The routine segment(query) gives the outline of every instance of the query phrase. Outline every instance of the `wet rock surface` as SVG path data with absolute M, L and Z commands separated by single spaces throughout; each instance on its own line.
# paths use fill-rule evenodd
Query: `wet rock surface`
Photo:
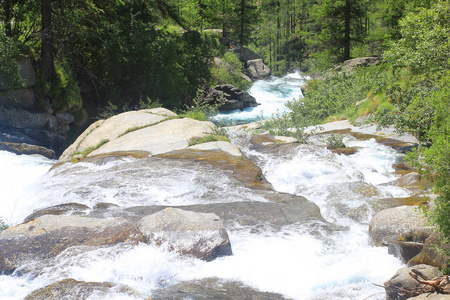
M 65 279 L 52 284 L 37 290 L 31 293 L 24 298 L 24 300 L 50 300 L 73 299 L 89 299 L 94 296 L 98 299 L 108 299 L 106 298 L 114 299 L 114 297 L 131 297 L 134 299 L 146 299 L 150 300 L 150 297 L 141 294 L 135 291 L 126 285 L 106 282 L 89 282 L 79 281 L 72 279 Z
M 238 281 L 231 281 L 215 278 L 204 278 L 206 279 L 183 282 L 170 287 L 157 290 L 150 296 L 154 300 L 165 300 L 169 299 L 178 300 L 190 299 L 195 300 L 205 300 L 209 299 L 222 300 L 273 300 L 282 300 L 286 299 L 282 295 L 274 293 L 259 291 L 253 288 L 247 286 Z
M 27 223 L 15 226 L 0 232 L 0 274 L 10 274 L 19 266 L 33 260 L 38 260 L 51 258 L 56 256 L 69 247 L 81 245 L 89 245 L 93 246 L 112 245 L 126 241 L 131 242 L 145 241 L 142 235 L 134 224 L 127 220 L 122 218 L 108 219 L 101 219 L 78 216 L 64 216 L 46 215 Z
M 222 223 L 217 215 L 208 213 L 197 213 L 175 208 L 167 208 L 154 214 L 142 218 L 138 223 L 138 228 L 146 238 L 147 243 L 159 245 L 165 245 L 170 249 L 185 255 L 192 255 L 197 258 L 207 261 L 211 261 L 219 256 L 232 255 L 232 251 L 230 241 L 227 233 Z
M 378 213 L 371 219 L 369 227 L 369 233 L 371 244 L 375 246 L 387 246 L 390 252 L 396 256 L 401 258 L 406 262 L 420 252 L 426 239 L 432 234 L 432 229 L 427 224 L 427 220 L 422 216 L 420 216 L 416 208 L 412 206 L 402 206 L 384 210 Z

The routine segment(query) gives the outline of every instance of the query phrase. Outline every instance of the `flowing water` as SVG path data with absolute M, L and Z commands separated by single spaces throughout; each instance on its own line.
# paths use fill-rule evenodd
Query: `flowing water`
M 276 190 L 304 196 L 318 205 L 325 219 L 345 229 L 330 233 L 303 224 L 287 226 L 276 230 L 270 227 L 256 231 L 251 228 L 234 225 L 227 228 L 234 255 L 208 262 L 186 257 L 149 245 L 126 246 L 122 245 L 93 249 L 82 247 L 67 249 L 54 260 L 23 267 L 26 272 L 13 276 L 0 276 L 0 299 L 21 299 L 33 290 L 65 278 L 72 278 L 83 281 L 106 281 L 126 284 L 149 295 L 157 288 L 172 285 L 185 280 L 213 277 L 238 280 L 259 290 L 279 293 L 293 299 L 364 299 L 374 294 L 370 299 L 384 299 L 384 290 L 373 284 L 381 284 L 392 276 L 402 264 L 399 260 L 387 253 L 387 248 L 368 247 L 368 223 L 378 208 L 376 199 L 408 196 L 408 191 L 387 183 L 397 179 L 391 166 L 401 157 L 395 151 L 372 140 L 360 141 L 347 139 L 347 143 L 360 149 L 354 156 L 335 155 L 322 146 L 302 145 L 282 155 L 252 149 L 244 138 L 237 136 L 232 140 L 239 145 L 244 153 L 261 167 L 265 176 Z M 100 202 L 109 202 L 123 206 L 150 205 L 174 205 L 203 203 L 201 198 L 213 189 L 231 199 L 237 199 L 236 194 L 249 193 L 248 189 L 237 190 L 234 183 L 223 180 L 220 187 L 207 186 L 208 178 L 221 175 L 190 172 L 181 167 L 171 171 L 147 169 L 137 160 L 131 158 L 99 165 L 80 162 L 76 168 L 61 167 L 47 173 L 54 161 L 32 156 L 20 156 L 0 151 L 0 181 L 2 193 L 0 204 L 0 216 L 9 224 L 18 224 L 35 209 L 68 202 L 78 202 L 91 207 Z M 255 83 L 270 91 L 272 86 L 276 95 L 283 89 L 278 82 L 280 78 Z M 115 294 L 106 296 L 111 299 L 132 299 L 126 295 Z M 291 90 L 291 78 L 284 79 Z M 106 295 L 99 295 L 96 299 L 103 299 Z M 293 94 L 300 95 L 299 88 Z
M 292 73 L 280 78 L 273 77 L 269 79 L 256 81 L 248 91 L 250 95 L 252 95 L 260 105 L 242 110 L 238 110 L 222 112 L 213 118 L 214 121 L 221 122 L 226 124 L 230 123 L 239 124 L 251 122 L 261 119 L 269 118 L 276 114 L 281 113 L 287 110 L 286 105 L 285 107 L 286 102 L 302 97 L 301 87 L 308 78 L 303 76 L 299 73 Z

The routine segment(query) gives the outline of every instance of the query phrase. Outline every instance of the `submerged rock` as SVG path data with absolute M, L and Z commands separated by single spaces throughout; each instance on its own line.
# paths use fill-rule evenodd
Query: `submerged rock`
M 99 246 L 106 245 L 111 245 L 123 242 L 133 242 L 144 241 L 144 238 L 135 225 L 126 219 L 120 218 L 100 219 L 77 216 L 64 216 L 46 215 L 27 223 L 12 227 L 0 232 L 0 274 L 10 274 L 19 266 L 32 260 L 38 260 L 51 258 L 56 256 L 69 247 L 81 245 Z
M 125 285 L 107 282 L 89 282 L 79 281 L 72 279 L 64 279 L 42 288 L 34 291 L 25 297 L 24 300 L 49 300 L 72 299 L 82 300 L 86 299 L 90 299 L 95 296 L 95 299 L 114 299 L 114 297 L 125 297 L 127 296 L 133 299 L 145 299 L 150 300 L 150 297 L 141 294 Z
M 228 255 L 232 255 L 231 244 L 227 233 L 222 223 L 217 215 L 208 213 L 197 213 L 175 208 L 167 208 L 159 212 L 145 217 L 138 222 L 138 228 L 143 233 L 146 238 L 147 243 L 159 245 L 165 244 L 170 249 L 186 255 L 187 254 L 206 261 L 211 261 L 220 256 Z
M 212 213 L 217 215 L 224 224 L 226 228 L 237 226 L 250 226 L 256 232 L 261 228 L 263 231 L 268 225 L 277 230 L 284 226 L 296 224 L 313 224 L 321 228 L 328 230 L 343 230 L 325 221 L 321 215 L 319 207 L 305 198 L 301 196 L 271 191 L 255 191 L 254 193 L 264 202 L 254 201 L 249 201 L 248 195 L 242 195 L 239 202 L 223 203 L 198 204 L 194 205 L 178 206 L 176 208 L 199 213 Z M 127 218 L 134 222 L 138 222 L 142 218 L 146 216 L 160 211 L 166 207 L 155 205 L 153 206 L 138 206 L 120 209 L 114 208 L 107 210 L 95 210 L 90 213 L 91 216 L 96 217 L 114 216 Z
M 254 300 L 282 300 L 286 299 L 282 295 L 275 293 L 259 291 L 244 284 L 238 281 L 227 280 L 215 278 L 205 278 L 205 279 L 182 282 L 173 286 L 157 290 L 152 294 L 151 298 L 154 300 L 165 300 L 169 299 L 174 300 L 183 300 L 187 299 L 204 300 L 210 299 L 219 300 L 235 300 L 239 299 Z
M 414 278 L 409 275 L 412 269 L 418 270 L 426 276 L 431 279 L 443 274 L 436 268 L 431 266 L 425 265 L 418 265 L 413 267 L 408 267 L 399 269 L 394 276 L 389 279 L 384 285 L 386 293 L 386 300 L 401 300 L 408 299 L 414 296 L 421 294 L 423 292 L 417 292 L 417 287 L 421 287 L 425 286 L 414 279 Z

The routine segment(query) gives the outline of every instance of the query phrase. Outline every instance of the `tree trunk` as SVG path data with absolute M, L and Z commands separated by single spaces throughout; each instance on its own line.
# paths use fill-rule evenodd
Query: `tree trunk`
M 240 44 L 244 45 L 244 39 L 245 21 L 245 0 L 241 0 L 240 3 Z
M 53 38 L 52 17 L 51 0 L 42 0 L 41 5 L 42 28 L 41 39 L 41 60 L 45 81 L 52 81 L 55 75 L 54 64 L 54 59 L 53 55 L 54 49 Z
M 351 27 L 350 29 L 351 21 L 351 0 L 346 0 L 344 16 L 345 20 L 344 47 L 343 61 L 350 59 L 350 44 L 351 40 L 350 33 Z
M 11 0 L 5 0 L 4 8 L 5 20 L 5 30 L 6 36 L 11 37 L 12 37 L 11 18 Z

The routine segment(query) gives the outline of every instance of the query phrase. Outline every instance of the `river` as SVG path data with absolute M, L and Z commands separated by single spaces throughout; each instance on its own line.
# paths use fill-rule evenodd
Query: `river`
M 346 138 L 347 145 L 358 147 L 359 151 L 351 156 L 333 154 L 323 146 L 311 145 L 300 146 L 283 156 L 254 151 L 242 137 L 231 137 L 247 156 L 260 166 L 265 176 L 276 190 L 304 196 L 317 204 L 326 220 L 345 229 L 332 233 L 311 230 L 311 226 L 298 225 L 283 227 L 280 231 L 269 228 L 256 230 L 235 225 L 228 229 L 234 255 L 206 262 L 172 253 L 150 245 L 118 246 L 96 249 L 77 254 L 66 250 L 50 264 L 39 267 L 40 273 L 11 276 L 0 276 L 0 299 L 21 299 L 32 291 L 61 279 L 70 278 L 85 281 L 106 281 L 126 284 L 150 296 L 154 289 L 187 280 L 214 277 L 238 280 L 259 290 L 279 293 L 291 299 L 363 299 L 385 299 L 384 289 L 377 287 L 392 276 L 403 265 L 398 259 L 388 254 L 387 248 L 368 246 L 368 223 L 378 208 L 376 199 L 408 196 L 410 192 L 394 185 L 385 185 L 398 178 L 391 165 L 402 158 L 397 152 L 372 140 L 362 141 Z M 89 170 L 78 177 L 64 173 L 64 167 L 58 171 L 48 171 L 55 162 L 36 156 L 22 156 L 0 151 L 0 185 L 2 192 L 0 215 L 6 222 L 13 225 L 19 223 L 35 209 L 68 202 L 78 202 L 92 207 L 99 202 L 109 202 L 124 206 L 162 204 L 169 206 L 200 203 L 202 187 L 196 179 L 203 174 L 191 174 L 182 170 L 145 176 L 133 176 L 133 172 L 123 172 L 118 183 L 109 185 L 101 184 L 97 175 L 98 171 L 114 180 L 118 165 L 135 163 L 133 159 L 99 165 L 84 166 Z M 220 119 L 231 118 L 240 123 L 283 110 L 283 102 L 301 95 L 300 86 L 303 79 L 297 73 L 283 78 L 256 82 L 250 91 L 262 105 L 251 111 L 218 115 Z M 132 299 L 126 296 L 117 294 L 107 296 L 111 299 Z M 235 186 L 222 186 L 232 194 Z

